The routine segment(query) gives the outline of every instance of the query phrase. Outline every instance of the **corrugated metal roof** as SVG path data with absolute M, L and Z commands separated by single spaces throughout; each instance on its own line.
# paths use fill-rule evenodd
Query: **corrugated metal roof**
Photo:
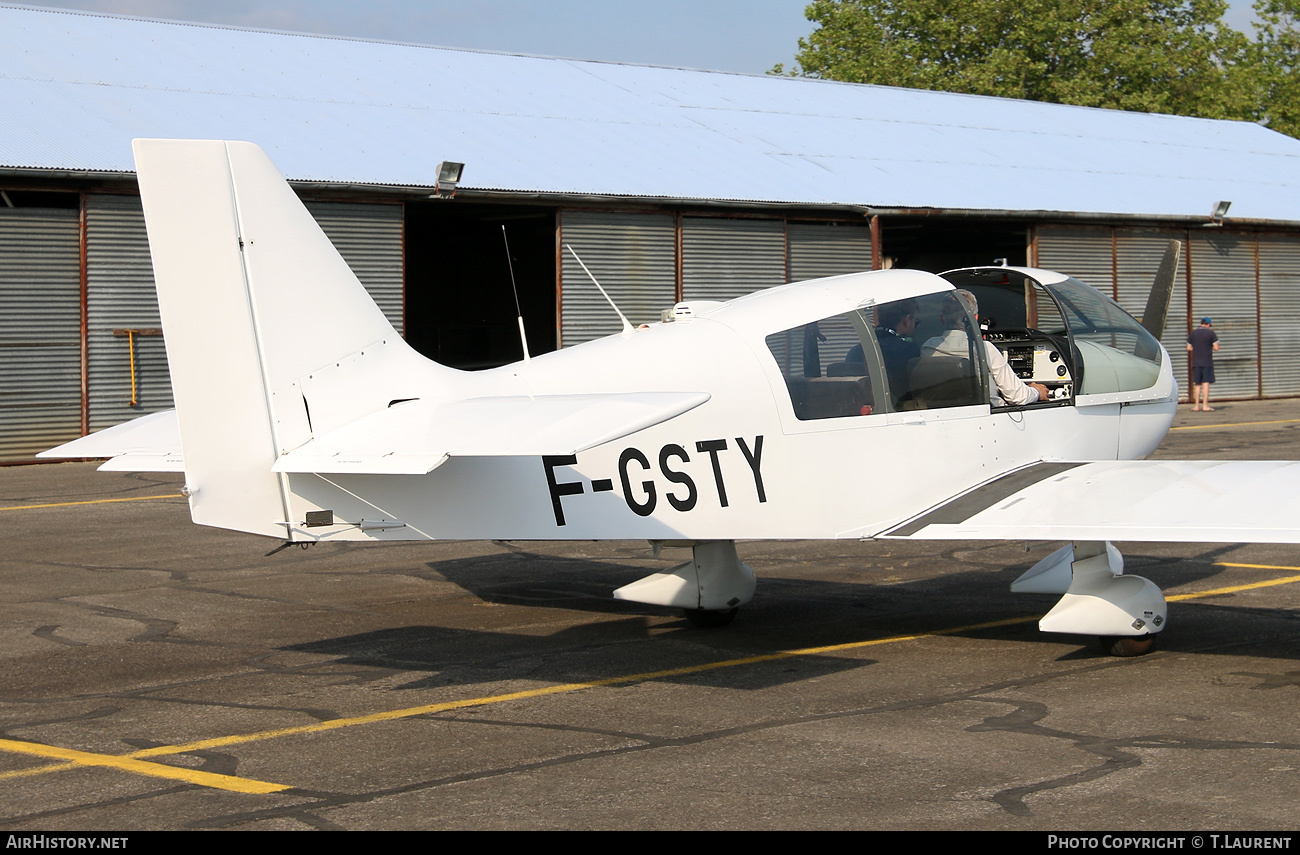
M 0 6 L 0 27 L 8 46 L 0 60 L 0 167 L 132 172 L 129 140 L 135 137 L 246 139 L 262 145 L 291 180 L 431 187 L 438 161 L 465 161 L 464 187 L 524 192 L 871 206 L 1206 216 L 1218 199 L 1232 200 L 1232 218 L 1300 221 L 1300 142 L 1255 125 L 822 81 L 533 57 L 152 21 Z

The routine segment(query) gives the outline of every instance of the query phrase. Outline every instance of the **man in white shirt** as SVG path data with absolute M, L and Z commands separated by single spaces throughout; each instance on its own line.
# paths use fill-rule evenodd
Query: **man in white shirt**
M 1010 367 L 1004 354 L 990 342 L 983 341 L 987 361 L 990 371 L 990 396 L 992 406 L 1022 406 L 1047 399 L 1048 391 L 1045 385 L 1037 383 L 1024 384 Z M 937 336 L 926 341 L 922 351 L 923 355 L 936 354 L 966 358 L 968 337 L 964 330 L 955 327 L 943 336 Z M 966 306 L 971 316 L 978 322 L 978 304 L 974 294 L 961 288 L 954 293 Z

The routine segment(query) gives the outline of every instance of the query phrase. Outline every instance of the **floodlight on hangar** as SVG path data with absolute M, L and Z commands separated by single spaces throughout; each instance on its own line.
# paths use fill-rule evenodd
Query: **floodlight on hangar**
M 438 174 L 435 185 L 435 197 L 446 198 L 454 197 L 456 188 L 461 178 L 465 163 L 445 161 L 438 164 Z

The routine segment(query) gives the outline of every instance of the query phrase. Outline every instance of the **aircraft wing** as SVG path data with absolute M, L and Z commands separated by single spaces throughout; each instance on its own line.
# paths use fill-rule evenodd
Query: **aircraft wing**
M 319 437 L 280 457 L 272 468 L 275 472 L 312 473 L 426 474 L 451 456 L 529 456 L 574 454 L 672 418 L 710 400 L 708 393 L 642 392 L 626 393 L 483 397 L 441 403 L 421 400 L 402 402 Z
M 1294 461 L 1149 461 L 1039 462 L 1010 472 L 957 495 L 899 525 L 878 533 L 876 537 L 930 540 L 1028 540 L 1300 543 L 1300 494 L 1294 487 L 1300 480 L 1300 462 Z

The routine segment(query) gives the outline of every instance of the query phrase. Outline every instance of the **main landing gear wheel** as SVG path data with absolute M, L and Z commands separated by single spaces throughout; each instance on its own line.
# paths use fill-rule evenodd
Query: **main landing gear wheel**
M 693 626 L 699 628 L 720 628 L 732 623 L 738 611 L 738 607 L 724 610 L 684 609 L 683 614 L 687 621 Z
M 1134 657 L 1144 655 L 1153 650 L 1156 644 L 1157 635 L 1152 634 L 1140 636 L 1100 636 L 1099 641 L 1103 652 L 1109 655 L 1119 657 Z

